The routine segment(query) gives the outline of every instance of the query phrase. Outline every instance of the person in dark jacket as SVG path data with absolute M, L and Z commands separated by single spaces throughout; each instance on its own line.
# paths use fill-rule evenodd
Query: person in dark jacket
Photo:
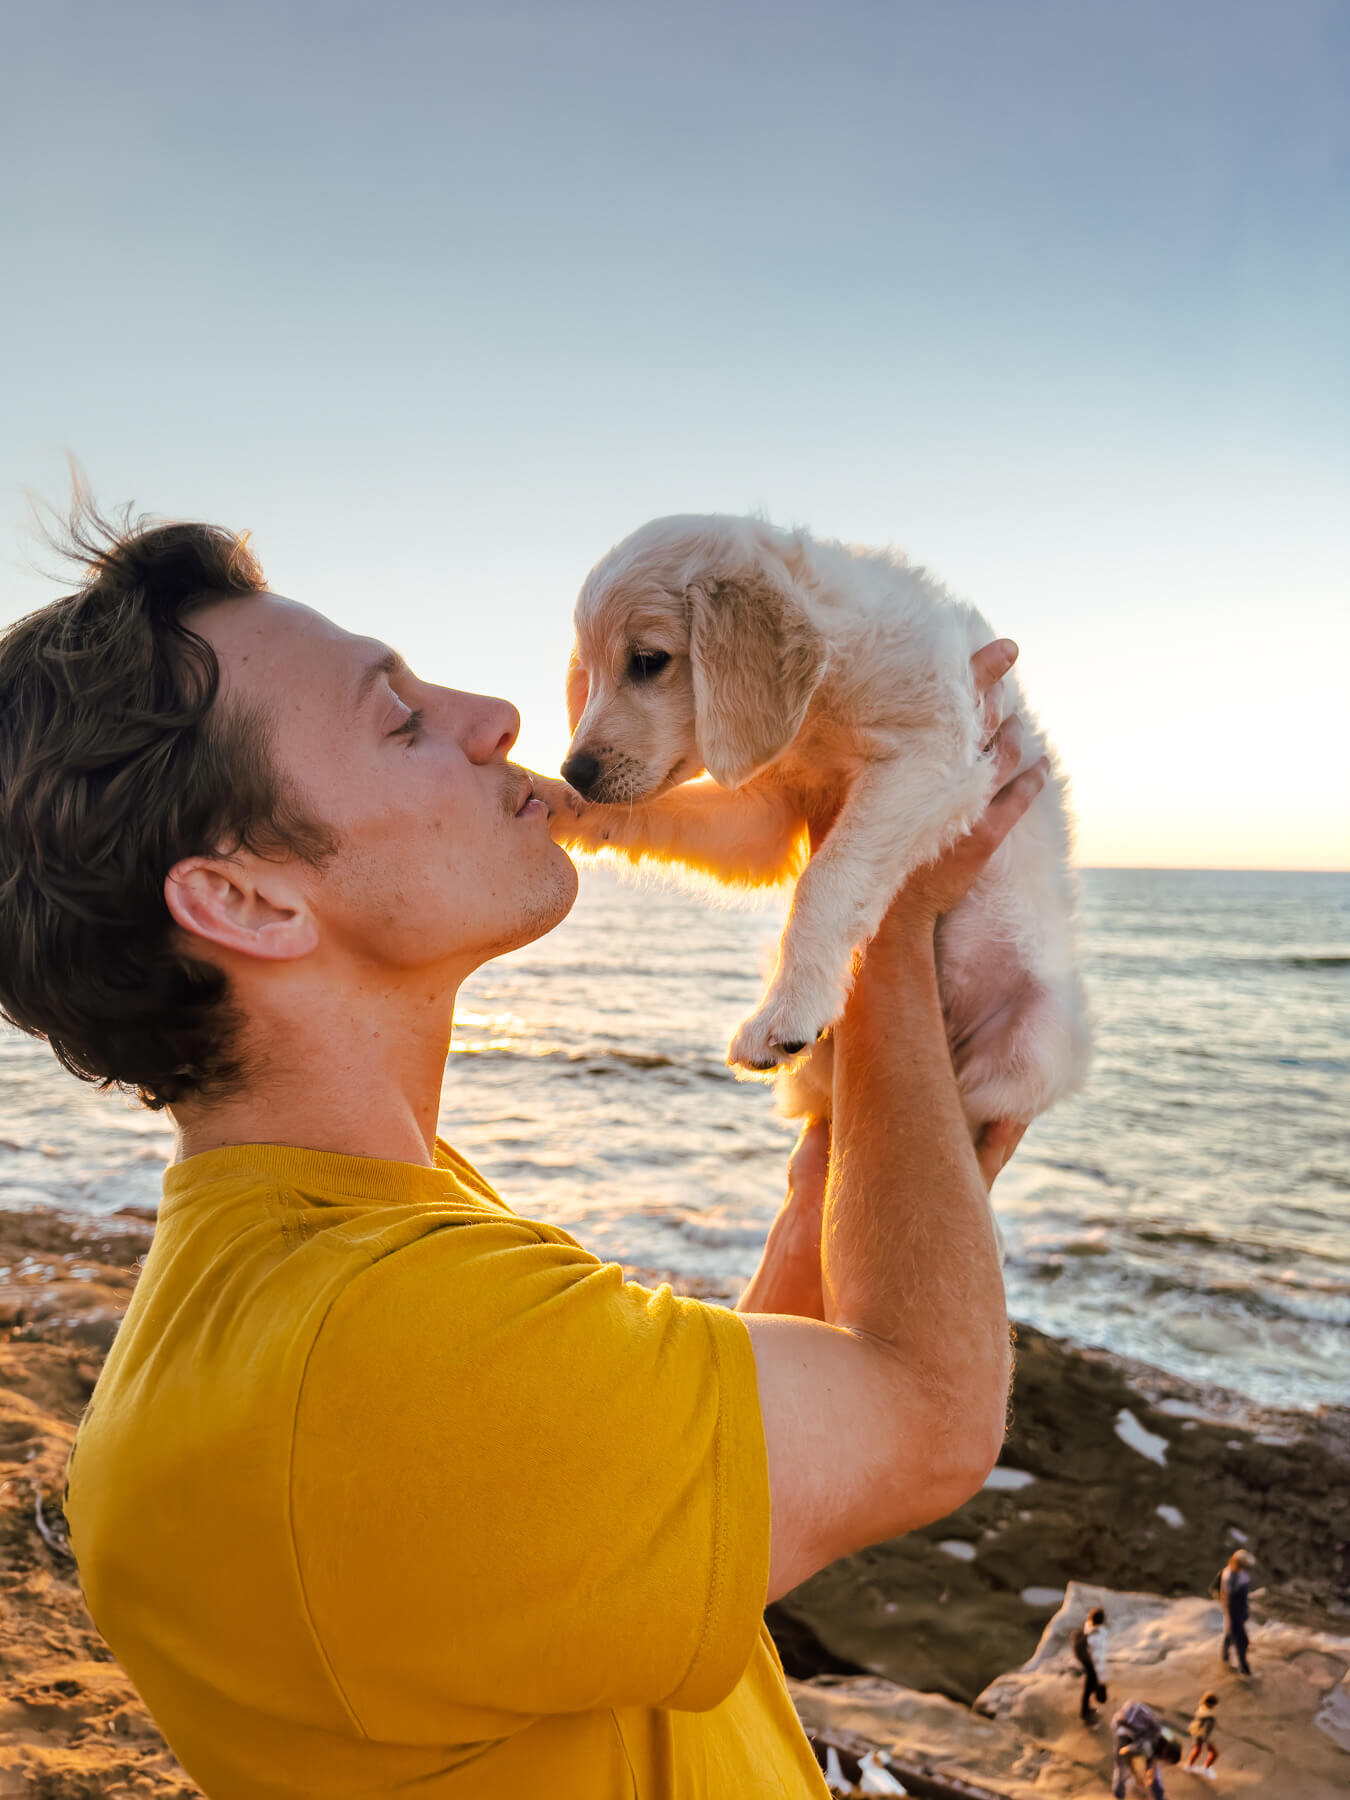
M 1103 1703 L 1107 1697 L 1106 1678 L 1106 1616 L 1102 1607 L 1095 1607 L 1074 1633 L 1071 1642 L 1073 1653 L 1083 1675 L 1084 1681 L 1080 1703 L 1080 1717 L 1085 1726 L 1094 1726 L 1099 1718 L 1092 1702 Z
M 1236 1666 L 1242 1675 L 1251 1677 L 1247 1654 L 1249 1645 L 1247 1630 L 1252 1569 L 1255 1565 L 1255 1558 L 1248 1550 L 1240 1548 L 1232 1554 L 1217 1580 L 1217 1592 L 1223 1609 L 1225 1628 L 1221 1652 L 1222 1659 L 1228 1667 L 1230 1647 L 1236 1654 Z

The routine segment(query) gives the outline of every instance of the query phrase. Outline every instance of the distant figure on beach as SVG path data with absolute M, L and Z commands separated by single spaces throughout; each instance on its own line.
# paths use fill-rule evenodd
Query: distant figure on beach
M 1182 1748 L 1150 1705 L 1140 1700 L 1124 1704 L 1111 1719 L 1114 1759 L 1111 1794 L 1120 1800 L 1132 1789 L 1155 1800 L 1166 1800 L 1161 1771 L 1163 1764 L 1176 1765 L 1180 1760 Z
M 1226 1666 L 1232 1666 L 1229 1662 L 1230 1648 L 1236 1656 L 1236 1666 L 1242 1675 L 1251 1677 L 1248 1655 L 1249 1643 L 1247 1629 L 1249 1614 L 1251 1571 L 1255 1565 L 1255 1556 L 1245 1548 L 1235 1550 L 1217 1577 L 1211 1591 L 1219 1598 L 1223 1611 L 1225 1627 L 1220 1656 Z
M 789 1162 L 786 1199 L 736 1311 L 626 1281 L 558 1226 L 520 1217 L 437 1131 L 457 991 L 474 969 L 560 925 L 577 895 L 577 871 L 553 837 L 576 796 L 508 760 L 521 724 L 514 705 L 417 675 L 393 648 L 270 591 L 246 539 L 206 524 L 107 524 L 82 497 L 71 524 L 79 588 L 0 633 L 0 1010 L 82 1077 L 168 1110 L 178 1133 L 150 1254 L 75 1438 L 66 1509 L 88 1609 L 192 1778 L 213 1800 L 419 1793 L 610 1800 L 634 1794 L 822 1800 L 827 1791 L 763 1624 L 764 1606 L 840 1556 L 944 1517 L 979 1491 L 1004 1441 L 1010 1334 L 987 1189 L 1018 1143 L 1020 1121 L 994 1120 L 972 1142 L 953 1068 L 934 959 L 939 923 L 959 905 L 1045 784 L 1000 688 L 1017 648 L 1000 640 L 970 659 L 970 699 L 997 794 L 973 830 L 907 880 L 870 945 L 834 1039 L 833 1127 L 808 1123 Z M 571 1144 L 584 1194 L 587 1146 Z
M 1083 1686 L 1080 1704 L 1080 1718 L 1085 1725 L 1094 1726 L 1099 1717 L 1093 1703 L 1103 1704 L 1107 1697 L 1106 1673 L 1107 1669 L 1108 1636 L 1104 1609 L 1096 1606 L 1075 1631 L 1072 1638 L 1072 1651 L 1083 1673 Z
M 1213 1741 L 1215 1722 L 1215 1710 L 1219 1702 L 1219 1695 L 1211 1691 L 1203 1695 L 1191 1720 L 1188 1729 L 1192 1741 L 1192 1747 L 1186 1763 L 1187 1768 L 1213 1779 L 1213 1767 L 1219 1753 Z M 1205 1758 L 1202 1768 L 1195 1768 L 1203 1750 Z

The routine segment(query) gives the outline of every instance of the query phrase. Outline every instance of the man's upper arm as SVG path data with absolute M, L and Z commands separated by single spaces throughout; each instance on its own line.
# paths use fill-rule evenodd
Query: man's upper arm
M 405 1742 L 445 1730 L 449 1706 L 469 1735 L 491 1735 L 493 1719 L 643 1705 L 698 1709 L 718 1704 L 739 1682 L 759 1634 L 767 1568 L 767 1477 L 752 1350 L 735 1315 L 669 1293 L 645 1291 L 546 1229 L 504 1214 L 429 1233 L 380 1260 L 345 1287 L 313 1343 L 296 1412 L 290 1495 L 297 1564 L 314 1633 L 364 1730 Z
M 983 1405 L 968 1417 L 938 1388 L 924 1384 L 889 1348 L 861 1334 L 814 1320 L 772 1315 L 743 1314 L 754 1350 L 768 1463 L 771 1509 L 769 1600 L 777 1598 L 839 1556 L 945 1516 L 977 1491 L 997 1456 L 999 1443 L 988 1427 L 994 1409 Z M 997 1396 L 997 1416 L 1001 1419 L 1005 1396 Z

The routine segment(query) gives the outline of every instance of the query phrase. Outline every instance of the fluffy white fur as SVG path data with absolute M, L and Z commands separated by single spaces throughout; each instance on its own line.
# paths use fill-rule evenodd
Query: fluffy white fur
M 850 985 L 853 951 L 868 942 L 905 877 L 969 828 L 991 797 L 994 781 L 969 668 L 970 654 L 996 636 L 983 618 L 898 554 L 845 547 L 752 519 L 687 516 L 656 520 L 632 534 L 596 565 L 580 592 L 567 698 L 574 738 L 562 771 L 588 804 L 558 833 L 566 843 L 685 864 L 737 885 L 798 881 L 775 972 L 759 1009 L 735 1034 L 728 1060 L 759 1071 L 795 1061 L 840 1014 Z M 994 1119 L 1028 1121 L 1082 1081 L 1090 1046 L 1085 1004 L 1074 960 L 1070 827 L 1063 779 L 1053 766 L 1048 784 L 964 901 L 939 927 L 939 975 L 959 1083 L 972 1126 Z M 829 1093 L 829 1066 L 818 1055 L 796 1066 L 788 1110 L 817 1111 Z M 1025 765 L 1050 749 L 1011 675 L 1003 709 L 1022 715 Z M 828 832 L 809 855 L 807 828 Z

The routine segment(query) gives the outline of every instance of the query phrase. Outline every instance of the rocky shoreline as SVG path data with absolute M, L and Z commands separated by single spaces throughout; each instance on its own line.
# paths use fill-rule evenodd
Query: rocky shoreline
M 919 1800 L 1073 1800 L 1107 1793 L 1113 1750 L 1103 1722 L 1090 1729 L 1077 1716 L 1080 1679 L 1070 1646 L 1071 1632 L 1091 1608 L 1103 1606 L 1110 1624 L 1110 1706 L 1144 1699 L 1185 1744 L 1187 1723 L 1202 1692 L 1217 1693 L 1215 1744 L 1220 1752 L 1216 1785 L 1228 1794 L 1277 1795 L 1283 1800 L 1338 1800 L 1350 1787 L 1350 1638 L 1272 1619 L 1257 1622 L 1252 1635 L 1253 1679 L 1219 1670 L 1216 1652 L 1222 1612 L 1208 1599 L 1174 1599 L 1071 1583 L 1063 1605 L 1049 1622 L 1030 1661 L 992 1683 L 971 1708 L 874 1677 L 821 1677 L 791 1686 L 797 1707 L 820 1752 L 833 1744 L 846 1774 L 860 1749 L 877 1747 L 886 1766 Z M 1166 1777 L 1173 1795 L 1192 1779 L 1179 1770 Z
M 971 1703 L 997 1675 L 1026 1661 L 1071 1581 L 1168 1597 L 1205 1596 L 1222 1562 L 1241 1543 L 1258 1555 L 1263 1614 L 1295 1624 L 1350 1633 L 1350 1408 L 1307 1414 L 1261 1409 L 1222 1389 L 1202 1389 L 1103 1351 L 1079 1349 L 1021 1326 L 1010 1428 L 999 1466 L 982 1492 L 949 1519 L 835 1563 L 773 1609 L 786 1617 L 783 1642 L 796 1674 L 841 1673 L 845 1666 Z M 805 1630 L 830 1660 L 813 1668 Z
M 1065 1758 L 1054 1708 L 1015 1718 L 985 1718 L 1005 1672 L 1035 1663 L 1048 1625 L 1051 1638 L 1088 1590 L 1111 1590 L 1115 1607 L 1199 1606 L 1219 1565 L 1239 1541 L 1259 1555 L 1257 1625 L 1271 1657 L 1315 1672 L 1337 1730 L 1340 1641 L 1350 1668 L 1350 1408 L 1303 1415 L 1253 1407 L 1227 1390 L 1198 1388 L 1147 1367 L 1021 1329 L 1010 1429 L 1000 1466 L 983 1492 L 946 1521 L 836 1563 L 770 1609 L 770 1621 L 804 1717 L 848 1742 L 883 1743 L 917 1795 L 1103 1793 L 1081 1744 Z M 0 1214 L 0 1797 L 52 1800 L 191 1800 L 196 1794 L 86 1618 L 59 1508 L 69 1445 L 152 1234 L 149 1216 L 133 1211 L 87 1220 L 42 1210 Z M 1198 1641 L 1213 1625 L 1187 1613 L 1186 1680 L 1205 1663 Z M 1277 1791 L 1314 1800 L 1330 1790 L 1291 1771 Z M 1056 1671 L 1073 1734 L 1073 1684 Z M 1350 1783 L 1350 1691 L 1346 1696 L 1346 1780 Z

